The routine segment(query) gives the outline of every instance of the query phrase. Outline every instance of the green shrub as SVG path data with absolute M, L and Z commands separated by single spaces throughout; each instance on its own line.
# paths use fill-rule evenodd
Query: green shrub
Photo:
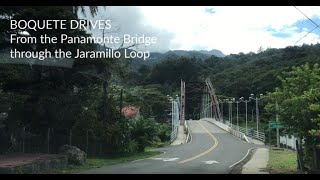
M 171 134 L 171 125 L 166 123 L 161 124 L 159 126 L 159 130 L 158 137 L 160 138 L 161 142 L 165 142 L 170 140 Z
M 139 152 L 143 152 L 146 146 L 151 145 L 153 141 L 154 141 L 158 134 L 159 130 L 157 123 L 153 120 L 145 118 L 141 116 L 138 120 L 134 121 L 131 123 L 132 129 L 131 134 L 131 138 L 134 139 L 138 146 L 138 150 Z

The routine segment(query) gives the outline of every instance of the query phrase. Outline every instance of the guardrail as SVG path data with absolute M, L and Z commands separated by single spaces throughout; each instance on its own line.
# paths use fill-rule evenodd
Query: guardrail
M 212 122 L 222 129 L 248 142 L 249 142 L 247 137 L 249 137 L 260 140 L 261 141 L 265 142 L 265 133 L 261 132 L 258 132 L 254 130 L 251 132 L 253 132 L 252 137 L 249 128 L 247 131 L 245 128 L 232 124 L 228 121 L 225 121 L 225 123 L 218 121 L 215 120 L 211 118 L 204 118 L 204 119 Z
M 223 123 L 219 121 L 214 120 L 216 119 L 208 118 L 202 118 L 205 120 L 211 122 L 216 125 L 222 129 L 235 136 L 236 137 L 237 137 L 249 143 L 250 142 L 244 133 L 243 133 L 232 128 L 226 124 Z
M 265 142 L 265 133 L 261 132 L 259 132 L 258 131 L 258 134 L 256 130 L 252 130 L 250 133 L 250 129 L 248 129 L 246 130 L 245 128 L 235 125 L 232 124 L 233 125 L 231 126 L 231 123 L 230 123 L 226 121 L 226 124 L 230 124 L 228 126 L 233 127 L 231 128 L 233 129 L 243 133 L 247 136 L 252 138 L 257 139 L 263 142 Z M 252 135 L 251 133 L 252 131 Z
M 228 132 L 230 132 L 230 127 L 227 125 L 219 121 L 217 121 L 211 118 L 203 118 L 206 119 L 213 122 L 213 123 L 222 129 Z
M 245 133 L 235 130 L 231 128 L 230 129 L 230 134 L 231 134 L 243 140 L 244 140 L 249 143 L 250 142 L 245 134 Z

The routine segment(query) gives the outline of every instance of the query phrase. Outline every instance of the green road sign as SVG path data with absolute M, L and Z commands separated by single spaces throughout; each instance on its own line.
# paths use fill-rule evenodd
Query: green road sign
M 269 125 L 269 128 L 273 129 L 278 128 L 283 128 L 283 125 L 279 124 L 273 124 Z
M 274 121 L 269 121 L 269 128 L 273 128 L 271 129 L 276 128 L 283 128 L 283 126 L 280 122 Z

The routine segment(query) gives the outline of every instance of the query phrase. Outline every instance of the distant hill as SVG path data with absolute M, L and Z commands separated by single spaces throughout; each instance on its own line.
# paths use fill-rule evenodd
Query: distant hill
M 168 59 L 176 59 L 182 57 L 190 58 L 194 58 L 204 60 L 209 58 L 213 56 L 218 57 L 225 57 L 225 56 L 221 51 L 214 49 L 209 51 L 205 50 L 201 50 L 199 51 L 193 50 L 189 51 L 185 50 L 171 50 L 164 53 L 152 52 L 151 53 L 150 57 L 145 61 L 142 59 L 134 59 L 132 62 L 132 68 L 136 70 L 143 65 L 153 65 L 161 62 Z
M 185 57 L 191 58 L 193 57 L 201 59 L 205 59 L 211 56 L 221 57 L 225 57 L 225 56 L 221 51 L 213 49 L 214 50 L 209 51 L 205 50 L 196 51 L 196 50 L 187 51 L 185 50 L 175 50 L 166 52 L 165 55 L 175 55 Z
M 142 83 L 148 83 L 165 85 L 169 85 L 175 88 L 179 88 L 181 79 L 183 79 L 187 82 L 201 82 L 206 78 L 210 78 L 212 82 L 217 94 L 226 96 L 227 97 L 234 97 L 238 98 L 243 96 L 247 98 L 251 93 L 258 94 L 274 91 L 274 88 L 279 86 L 280 82 L 277 77 L 283 73 L 289 71 L 294 66 L 300 66 L 306 63 L 311 65 L 316 63 L 320 64 L 320 44 L 313 45 L 291 46 L 283 48 L 270 48 L 258 53 L 251 52 L 246 54 L 242 53 L 228 55 L 224 57 L 217 57 L 211 56 L 210 58 L 200 61 L 193 61 L 193 59 L 173 59 L 159 63 L 152 67 L 149 74 L 142 71 L 141 79 Z M 186 53 L 183 51 L 178 51 L 178 54 Z M 174 55 L 178 55 L 177 54 L 170 52 Z

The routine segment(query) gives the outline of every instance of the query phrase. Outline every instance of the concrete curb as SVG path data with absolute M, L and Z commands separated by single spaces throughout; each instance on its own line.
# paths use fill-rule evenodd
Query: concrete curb
M 187 136 L 185 142 L 185 144 L 189 144 L 187 143 L 191 142 L 191 131 L 188 126 L 187 121 L 185 121 L 185 127 L 187 132 Z
M 257 148 L 251 148 L 249 149 L 248 149 L 247 153 L 242 159 L 235 163 L 229 166 L 229 168 L 231 168 L 237 165 L 243 161 L 245 159 L 246 159 L 250 152 L 251 151 Z

